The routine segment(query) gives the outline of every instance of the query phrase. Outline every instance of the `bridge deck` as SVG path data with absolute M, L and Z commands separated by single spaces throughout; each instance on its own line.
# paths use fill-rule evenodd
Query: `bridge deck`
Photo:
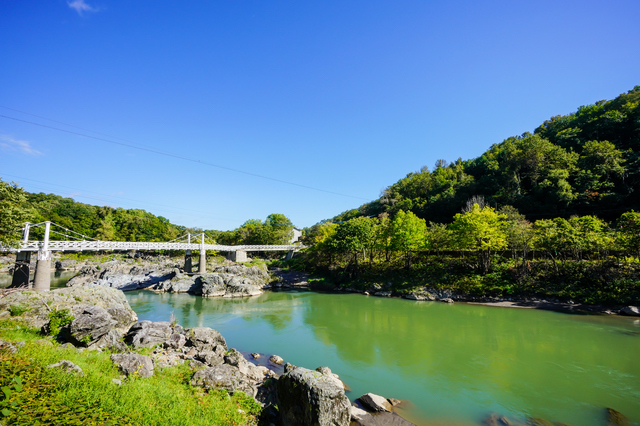
M 205 250 L 212 251 L 222 251 L 226 252 L 237 251 L 297 251 L 306 247 L 299 245 L 249 245 L 233 246 L 213 244 L 180 243 L 158 242 L 123 242 L 101 241 L 49 241 L 48 246 L 48 250 L 55 251 L 118 251 L 141 250 L 151 251 L 156 250 L 199 250 L 204 247 Z M 20 243 L 18 247 L 10 249 L 10 251 L 36 251 L 40 250 L 43 242 L 39 241 L 28 241 Z

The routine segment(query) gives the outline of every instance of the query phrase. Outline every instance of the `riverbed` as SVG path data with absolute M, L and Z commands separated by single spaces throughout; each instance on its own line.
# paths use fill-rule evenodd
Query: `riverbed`
M 410 401 L 401 414 L 420 425 L 478 425 L 491 412 L 522 420 L 529 416 L 576 425 L 604 425 L 604 406 L 623 412 L 635 425 L 640 425 L 640 320 L 628 317 L 593 315 L 572 315 L 548 311 L 501 308 L 454 303 L 424 302 L 362 296 L 358 294 L 335 294 L 312 292 L 269 292 L 257 297 L 237 299 L 206 299 L 186 294 L 158 294 L 146 291 L 126 292 L 128 300 L 140 319 L 168 321 L 172 315 L 185 327 L 208 326 L 220 331 L 229 345 L 243 351 L 277 354 L 293 364 L 313 369 L 328 365 L 352 390 L 347 394 L 352 400 L 367 392 Z

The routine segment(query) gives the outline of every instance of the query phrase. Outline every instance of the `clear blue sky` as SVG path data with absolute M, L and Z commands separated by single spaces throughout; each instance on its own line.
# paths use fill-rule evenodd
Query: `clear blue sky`
M 640 83 L 640 1 L 576 1 L 209 1 L 3 0 L 0 11 L 0 115 L 186 157 L 180 159 L 0 117 L 0 178 L 17 181 L 28 191 L 57 193 L 90 204 L 144 209 L 182 225 L 214 229 L 232 229 L 251 218 L 264 220 L 269 213 L 285 213 L 297 226 L 308 226 L 378 197 L 382 189 L 425 164 L 431 168 L 437 159 L 473 158 L 507 137 L 532 130 L 550 116 L 573 112 L 579 106 L 614 97 Z M 219 168 L 192 159 L 349 196 L 331 194 Z

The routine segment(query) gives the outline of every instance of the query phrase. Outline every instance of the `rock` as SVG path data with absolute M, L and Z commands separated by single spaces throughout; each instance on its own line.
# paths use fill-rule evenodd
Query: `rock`
M 13 354 L 17 353 L 19 349 L 15 345 L 10 342 L 0 339 L 0 351 L 4 351 Z
M 214 366 L 222 364 L 225 362 L 225 351 L 221 345 L 217 345 L 214 350 L 201 351 L 195 355 L 195 358 L 209 366 Z
M 189 360 L 189 364 L 188 364 L 191 369 L 197 370 L 209 367 L 204 363 L 200 361 L 193 359 L 195 360 Z
M 374 296 L 381 297 L 391 297 L 392 295 L 392 293 L 388 291 L 379 291 L 374 293 Z
M 497 413 L 491 413 L 484 419 L 482 424 L 486 426 L 509 426 L 514 424 L 508 419 L 504 416 Z
M 161 351 L 161 352 L 153 354 L 152 357 L 155 366 L 162 369 L 163 368 L 169 367 L 184 363 L 184 360 L 180 358 L 179 353 L 173 352 Z
M 61 345 L 56 349 L 60 350 L 71 349 L 76 349 L 76 347 L 71 343 L 65 343 Z
M 371 415 L 366 411 L 354 405 L 353 404 L 350 408 L 350 413 L 352 422 L 353 421 L 360 422 L 365 420 L 367 416 Z
M 83 372 L 81 368 L 72 362 L 67 360 L 62 360 L 57 363 L 45 366 L 47 367 L 45 368 L 57 368 L 62 370 L 68 373 L 70 372 L 74 372 L 80 374 L 84 373 Z
M 10 316 L 10 305 L 21 305 L 30 308 L 18 317 L 31 327 L 39 329 L 49 323 L 48 313 L 54 308 L 58 310 L 68 309 L 71 315 L 77 318 L 87 306 L 97 306 L 106 310 L 116 323 L 113 327 L 123 335 L 137 320 L 137 316 L 130 306 L 122 292 L 113 288 L 101 287 L 70 287 L 56 289 L 46 292 L 24 291 L 17 291 L 0 298 L 0 317 Z
M 224 361 L 225 363 L 238 368 L 239 372 L 255 382 L 262 382 L 265 378 L 265 374 L 263 370 L 246 360 L 242 354 L 235 349 L 232 348 L 224 357 Z
M 269 359 L 270 362 L 277 365 L 282 365 L 284 362 L 283 358 L 280 357 L 280 356 L 273 354 Z
M 151 286 L 157 283 L 171 279 L 176 274 L 166 265 L 151 265 L 141 266 L 136 264 L 113 262 L 109 262 L 96 266 L 87 266 L 82 268 L 79 274 L 68 281 L 66 285 L 69 287 L 81 286 L 96 287 L 109 287 L 118 289 L 124 291 L 134 290 Z
M 356 420 L 353 421 L 356 426 L 416 426 L 416 425 L 404 419 L 395 413 L 390 413 L 384 412 L 382 413 L 376 413 L 374 414 L 368 413 Z
M 258 359 L 261 358 L 261 354 L 257 353 L 251 353 L 251 355 L 254 359 Z
M 186 338 L 183 334 L 175 333 L 170 336 L 168 340 L 164 342 L 164 347 L 166 348 L 175 349 L 179 349 L 183 347 L 186 343 Z
M 451 303 L 455 303 L 454 302 L 451 298 L 440 298 L 442 299 L 438 299 L 438 301 L 451 304 Z
M 77 346 L 90 346 L 103 336 L 109 332 L 117 323 L 105 309 L 99 306 L 84 306 L 67 327 L 63 327 L 60 333 L 61 337 Z
M 297 367 L 282 375 L 276 384 L 278 405 L 283 424 L 302 426 L 348 426 L 351 419 L 350 409 L 351 405 L 342 388 L 336 385 L 332 379 L 316 371 L 309 370 L 301 367 Z
M 611 408 L 606 408 L 606 415 L 608 426 L 629 426 L 630 424 L 628 418 L 616 410 Z
M 121 371 L 128 376 L 134 375 L 143 378 L 149 377 L 153 375 L 153 360 L 148 356 L 143 355 L 126 353 L 127 354 L 115 354 L 111 356 L 112 361 L 116 364 Z
M 253 397 L 256 393 L 256 386 L 254 387 L 250 381 L 233 366 L 226 364 L 205 368 L 196 372 L 193 377 L 190 383 L 193 386 L 200 386 L 206 389 L 224 389 L 232 394 L 238 390 L 246 393 Z
M 215 350 L 216 346 L 221 346 L 226 353 L 227 347 L 226 342 L 223 336 L 216 330 L 206 327 L 195 327 L 190 329 L 186 330 L 187 340 L 187 344 L 194 347 L 198 352 Z
M 396 406 L 398 406 L 403 403 L 402 402 L 401 400 L 393 398 L 389 398 L 387 399 L 390 404 L 395 407 Z
M 377 412 L 391 412 L 391 404 L 387 400 L 387 399 L 381 396 L 370 393 L 366 394 L 357 399 L 362 403 L 364 407 L 372 411 Z
M 319 367 L 315 370 L 326 376 L 332 380 L 333 380 L 336 385 L 344 390 L 345 386 L 343 382 L 339 379 L 339 376 L 333 373 L 332 372 L 329 368 L 330 367 Z
M 159 292 L 180 293 L 191 293 L 199 296 L 202 292 L 202 285 L 196 282 L 196 278 L 194 277 L 180 275 L 176 275 L 174 278 L 168 281 L 163 281 L 156 284 L 148 289 Z
M 417 290 L 403 296 L 405 299 L 421 301 L 433 301 L 436 299 L 435 298 L 432 294 L 425 290 Z
M 104 350 L 108 350 L 115 353 L 128 351 L 129 349 L 122 339 L 122 336 L 117 330 L 113 329 L 106 334 L 101 337 L 90 346 L 90 348 L 100 349 Z
M 626 306 L 621 309 L 620 312 L 625 315 L 636 316 L 640 316 L 640 310 L 638 307 L 634 306 Z
M 213 273 L 203 274 L 196 278 L 196 283 L 201 286 L 201 292 L 203 297 L 243 297 L 259 295 L 263 293 L 262 289 L 269 281 L 269 275 L 265 269 L 258 267 L 232 266 L 217 267 Z
M 112 383 L 118 386 L 121 386 L 122 385 L 122 381 L 119 379 L 114 378 L 114 379 L 111 380 Z
M 143 347 L 152 347 L 159 344 L 162 344 L 169 339 L 172 334 L 172 331 L 170 323 L 165 321 L 161 322 L 153 322 L 144 320 L 146 321 L 140 321 L 133 325 L 125 337 L 125 342 L 129 345 L 136 349 Z

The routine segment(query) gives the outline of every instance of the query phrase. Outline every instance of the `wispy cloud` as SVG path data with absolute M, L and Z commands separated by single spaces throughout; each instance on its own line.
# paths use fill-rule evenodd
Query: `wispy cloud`
M 84 11 L 85 12 L 96 12 L 99 10 L 98 9 L 91 6 L 84 1 L 86 0 L 74 0 L 72 1 L 67 3 L 69 7 L 77 11 L 79 15 L 82 15 Z
M 42 155 L 41 152 L 31 147 L 31 144 L 27 141 L 17 140 L 7 135 L 0 135 L 0 148 L 4 151 L 16 151 L 24 154 L 31 155 Z

